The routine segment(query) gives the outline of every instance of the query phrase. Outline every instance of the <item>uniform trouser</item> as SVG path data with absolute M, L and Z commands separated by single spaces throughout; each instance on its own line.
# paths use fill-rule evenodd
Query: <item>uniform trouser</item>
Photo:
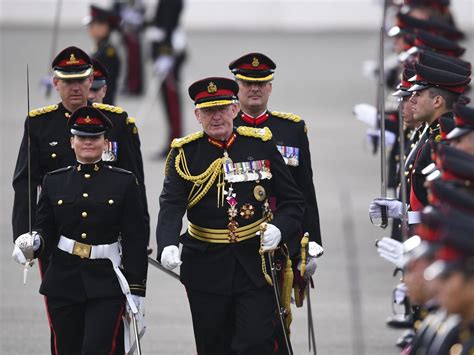
M 123 324 L 122 317 L 125 307 L 124 296 L 119 297 L 90 299 L 82 303 L 74 303 L 61 299 L 47 297 L 47 303 L 52 331 L 54 335 L 54 355 L 81 355 L 124 354 Z
M 239 292 L 229 295 L 218 295 L 187 289 L 188 297 L 192 314 L 194 333 L 198 355 L 262 355 L 273 354 L 275 349 L 274 338 L 274 318 L 276 308 L 273 290 L 269 285 L 262 288 Z

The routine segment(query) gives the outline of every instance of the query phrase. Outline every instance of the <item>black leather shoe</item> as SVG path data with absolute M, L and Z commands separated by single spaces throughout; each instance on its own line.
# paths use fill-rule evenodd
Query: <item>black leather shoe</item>
M 400 315 L 393 315 L 395 316 L 388 317 L 386 323 L 389 326 L 393 328 L 409 328 L 413 327 L 413 320 L 412 316 Z

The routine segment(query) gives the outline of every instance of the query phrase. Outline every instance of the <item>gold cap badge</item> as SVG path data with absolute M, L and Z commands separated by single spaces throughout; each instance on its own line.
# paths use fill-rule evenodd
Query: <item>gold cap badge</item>
M 258 67 L 260 64 L 258 58 L 254 57 L 253 57 L 251 65 L 254 67 Z
M 210 81 L 212 82 L 209 82 L 207 89 L 207 91 L 209 94 L 213 94 L 217 92 L 217 87 L 214 82 Z
M 74 54 L 72 53 L 70 56 L 69 61 L 65 62 L 68 64 L 76 64 L 80 62 L 76 59 L 76 58 Z

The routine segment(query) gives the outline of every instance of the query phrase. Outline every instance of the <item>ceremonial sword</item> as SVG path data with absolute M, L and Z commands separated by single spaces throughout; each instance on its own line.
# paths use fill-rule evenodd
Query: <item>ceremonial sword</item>
M 156 260 L 151 257 L 148 257 L 148 263 L 155 267 L 161 271 L 172 277 L 177 280 L 181 279 L 180 278 L 180 275 L 172 271 L 167 269 L 164 267 Z

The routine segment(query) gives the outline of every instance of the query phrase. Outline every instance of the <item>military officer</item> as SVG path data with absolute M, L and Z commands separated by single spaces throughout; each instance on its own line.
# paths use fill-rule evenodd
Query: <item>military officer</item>
M 72 136 L 69 143 L 75 154 L 76 164 L 47 173 L 43 181 L 33 232 L 22 234 L 15 242 L 14 259 L 21 263 L 39 256 L 52 258 L 42 282 L 39 292 L 46 297 L 49 321 L 54 337 L 54 354 L 124 354 L 121 324 L 126 302 L 131 310 L 143 312 L 143 299 L 145 295 L 147 271 L 147 241 L 146 228 L 143 218 L 143 208 L 137 179 L 131 172 L 108 165 L 101 159 L 103 150 L 107 143 L 107 134 L 113 123 L 99 110 L 86 106 L 75 110 L 67 122 Z
M 304 200 L 281 156 L 271 139 L 272 135 L 269 128 L 233 127 L 233 120 L 239 111 L 237 95 L 239 89 L 237 83 L 231 79 L 214 77 L 200 80 L 190 86 L 188 92 L 195 104 L 195 115 L 204 130 L 173 141 L 166 165 L 166 174 L 161 195 L 157 229 L 158 258 L 164 267 L 173 269 L 182 263 L 180 277 L 186 288 L 192 315 L 197 352 L 202 355 L 217 354 L 272 354 L 274 347 L 274 327 L 275 301 L 272 289 L 267 282 L 268 276 L 264 252 L 278 247 L 279 243 L 288 242 L 296 236 L 301 224 L 304 206 Z M 186 213 L 189 222 L 187 231 L 180 237 L 182 216 Z M 269 203 L 269 196 L 277 196 L 277 210 L 273 215 Z M 268 225 L 260 237 L 256 235 L 266 220 Z M 179 257 L 178 242 L 184 245 Z
M 107 92 L 108 87 L 107 82 L 109 75 L 107 70 L 100 61 L 92 58 L 93 72 L 93 81 L 90 88 L 88 99 L 89 101 L 99 103 L 103 103 L 103 100 Z
M 458 104 L 454 106 L 454 115 L 456 128 L 448 134 L 447 138 L 450 142 L 450 145 L 458 149 L 470 154 L 474 155 L 474 108 Z
M 54 85 L 61 98 L 61 103 L 30 111 L 25 123 L 25 129 L 14 173 L 13 186 L 15 192 L 13 212 L 13 239 L 28 231 L 29 220 L 28 215 L 28 154 L 30 152 L 31 174 L 31 209 L 33 218 L 36 210 L 37 188 L 46 172 L 74 164 L 75 158 L 68 141 L 69 133 L 67 126 L 67 119 L 74 110 L 89 103 L 87 99 L 92 81 L 93 70 L 91 60 L 85 52 L 76 47 L 68 47 L 61 51 L 53 61 L 52 65 L 54 73 Z M 112 120 L 114 127 L 110 130 L 107 148 L 104 152 L 103 160 L 120 167 L 132 171 L 137 177 L 139 181 L 145 210 L 145 222 L 149 223 L 144 182 L 143 163 L 141 155 L 139 135 L 134 119 L 129 117 L 122 108 L 93 102 L 92 106 L 99 109 Z M 28 152 L 28 138 L 31 138 L 31 146 Z
M 88 30 L 90 37 L 94 40 L 96 47 L 91 57 L 100 61 L 106 68 L 109 74 L 106 94 L 103 100 L 104 103 L 113 105 L 115 103 L 117 88 L 117 83 L 120 73 L 120 69 L 121 63 L 116 48 L 111 44 L 110 39 L 111 32 L 119 26 L 120 22 L 120 18 L 112 11 L 107 10 L 94 5 L 90 5 L 90 14 L 84 21 L 88 26 Z
M 268 110 L 268 103 L 272 88 L 272 83 L 276 64 L 267 56 L 261 53 L 249 53 L 231 62 L 228 67 L 234 75 L 239 87 L 239 100 L 242 108 L 235 121 L 235 126 L 268 127 L 271 131 L 275 142 L 298 186 L 304 191 L 305 203 L 305 210 L 303 222 L 297 234 L 301 237 L 303 233 L 308 232 L 310 240 L 322 245 L 318 209 L 313 179 L 313 175 L 306 123 L 296 114 L 272 111 Z M 294 252 L 299 250 L 299 238 L 294 238 L 298 245 L 290 245 L 290 251 Z

